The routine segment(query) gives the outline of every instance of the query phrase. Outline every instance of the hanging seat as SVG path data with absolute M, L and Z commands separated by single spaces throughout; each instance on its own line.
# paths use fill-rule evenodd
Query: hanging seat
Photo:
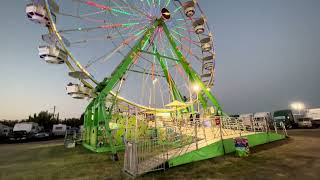
M 200 40 L 201 46 L 203 52 L 209 52 L 212 48 L 213 47 L 211 38 L 209 37 L 205 38 L 204 38 Z
M 204 25 L 205 21 L 204 18 L 200 18 L 198 19 L 193 22 L 193 26 L 195 30 L 196 34 L 202 34 L 205 30 Z
M 83 99 L 87 97 L 91 97 L 91 89 L 85 86 L 77 84 L 70 83 L 66 86 L 67 94 L 76 99 Z
M 203 66 L 204 69 L 210 71 L 213 69 L 214 69 L 214 62 L 210 61 L 209 62 L 205 62 Z
M 214 53 L 213 55 L 210 55 L 202 58 L 202 61 L 206 62 L 207 61 L 213 61 L 213 60 L 215 57 Z
M 61 49 L 58 47 L 54 47 L 46 45 L 42 46 L 39 46 L 38 51 L 39 49 L 39 54 L 40 58 L 44 59 L 47 63 L 54 64 L 63 64 L 66 60 L 67 62 L 67 56 L 66 52 Z
M 34 22 L 38 23 L 47 27 L 50 27 L 51 25 L 46 9 L 42 6 L 38 4 L 37 5 L 33 4 L 28 4 L 26 7 L 26 12 L 28 19 Z M 56 17 L 52 12 L 52 16 L 54 17 L 54 22 Z
M 185 14 L 187 17 L 192 17 L 195 13 L 195 3 L 192 1 L 188 1 L 186 2 L 185 2 L 183 6 Z

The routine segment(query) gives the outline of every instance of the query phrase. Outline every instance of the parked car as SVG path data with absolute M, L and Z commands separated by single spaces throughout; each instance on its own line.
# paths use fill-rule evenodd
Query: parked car
M 310 118 L 299 118 L 298 121 L 298 127 L 301 128 L 312 128 L 313 127 L 312 123 L 312 119 Z
M 275 111 L 273 114 L 273 119 L 276 126 L 279 127 L 281 122 L 285 125 L 286 129 L 289 129 L 294 128 L 298 126 L 298 124 L 295 119 L 293 115 L 292 110 L 278 110 L 280 111 Z
M 52 136 L 52 134 L 50 130 L 44 130 L 40 132 L 39 132 L 35 134 L 34 134 L 33 138 L 36 140 L 47 140 L 51 138 Z
M 320 108 L 314 108 L 312 109 L 308 109 L 306 115 L 306 117 L 310 118 L 312 123 L 313 127 L 320 127 Z

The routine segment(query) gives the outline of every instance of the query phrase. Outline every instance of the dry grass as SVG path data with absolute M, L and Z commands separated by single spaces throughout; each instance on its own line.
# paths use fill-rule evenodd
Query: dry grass
M 320 176 L 320 129 L 315 130 L 309 130 L 288 132 L 293 136 L 288 140 L 268 144 L 252 149 L 252 153 L 249 157 L 242 159 L 229 155 L 223 157 L 201 161 L 169 169 L 165 171 L 150 173 L 143 176 L 137 179 L 287 179 L 318 179 Z M 54 141 L 44 142 L 25 144 L 12 144 L 8 145 L 4 144 L 0 144 L 0 179 L 76 179 L 127 179 L 129 178 L 121 173 L 122 165 L 122 161 L 112 162 L 106 154 L 98 154 L 92 153 L 78 145 L 75 149 L 64 149 L 61 142 Z M 120 158 L 124 155 L 120 153 Z

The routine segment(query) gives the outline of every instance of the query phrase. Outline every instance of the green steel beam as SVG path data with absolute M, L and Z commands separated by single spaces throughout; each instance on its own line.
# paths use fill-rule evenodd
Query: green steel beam
M 154 54 L 157 58 L 161 66 L 167 81 L 169 88 L 171 87 L 173 89 L 171 89 L 174 101 L 175 100 L 183 101 L 182 100 L 182 96 L 175 83 L 173 79 L 171 77 L 170 79 L 168 68 L 162 58 L 155 46 L 153 46 L 154 52 Z
M 159 54 L 160 57 L 163 58 L 171 60 L 178 62 L 181 62 L 179 60 L 171 57 L 166 56 Z M 147 51 L 139 49 L 140 52 L 144 52 L 143 53 L 152 55 L 157 56 L 157 55 L 158 54 Z
M 101 97 L 102 96 L 106 97 L 110 92 L 115 85 L 117 84 L 120 79 L 125 73 L 130 65 L 132 64 L 134 59 L 138 54 L 138 49 L 142 49 L 149 40 L 151 36 L 154 32 L 159 23 L 159 21 L 155 21 L 155 22 L 152 27 L 147 30 L 144 35 L 138 43 L 136 44 L 125 58 L 118 66 L 115 70 L 111 75 L 112 76 L 103 83 L 105 83 L 105 87 L 104 88 L 101 92 L 99 96 Z
M 178 47 L 173 37 L 170 33 L 168 28 L 165 23 L 166 22 L 161 21 L 160 26 L 162 26 L 165 33 L 172 47 L 182 66 L 189 76 L 189 77 L 191 80 L 191 81 L 196 83 L 200 86 L 202 91 L 208 98 L 217 109 L 222 111 L 222 109 L 220 105 L 217 100 L 207 88 L 205 84 L 202 82 L 200 77 L 199 76 L 193 69 L 190 65 L 189 66 L 186 64 L 189 64 L 188 62 L 181 52 L 180 52 Z M 200 97 L 202 96 L 202 93 L 199 94 L 199 99 L 202 104 L 202 105 L 205 109 L 207 106 L 206 102 L 204 101 L 204 97 Z
M 86 132 L 84 146 L 97 152 L 102 151 L 110 151 L 115 154 L 117 149 L 113 144 L 112 133 L 110 128 L 109 123 L 112 117 L 112 107 L 114 106 L 115 100 L 113 102 L 108 114 L 105 105 L 106 98 L 107 96 L 125 74 L 133 63 L 134 59 L 139 55 L 139 49 L 144 49 L 155 30 L 159 25 L 159 21 L 155 21 L 153 25 L 147 30 L 139 41 L 135 44 L 131 50 L 127 55 L 112 73 L 110 78 L 106 78 L 100 83 L 96 86 L 96 91 L 99 92 L 98 97 L 94 98 L 87 107 L 85 113 L 85 120 L 84 124 L 88 132 Z M 104 139 L 103 142 L 108 143 L 108 149 L 106 146 L 102 147 L 97 147 L 97 143 L 98 137 Z M 104 122 L 104 127 L 106 130 L 105 134 L 99 130 L 101 122 Z M 97 138 L 91 138 L 96 137 Z

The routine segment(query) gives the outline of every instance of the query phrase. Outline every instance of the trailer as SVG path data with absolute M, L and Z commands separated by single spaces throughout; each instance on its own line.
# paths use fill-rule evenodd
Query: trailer
M 33 138 L 35 134 L 39 132 L 40 130 L 40 128 L 38 124 L 33 122 L 25 122 L 23 123 L 17 123 L 14 125 L 13 132 L 10 136 L 9 139 L 12 140 L 28 140 Z
M 306 117 L 311 119 L 312 125 L 314 127 L 320 127 L 320 108 L 314 108 L 312 109 L 308 109 L 306 113 Z
M 253 124 L 253 120 L 254 114 L 252 113 L 249 113 L 245 114 L 241 114 L 240 113 L 239 118 L 242 122 L 245 128 L 245 129 L 249 130 L 253 130 L 254 129 Z
M 255 126 L 262 127 L 268 127 L 271 122 L 272 124 L 273 120 L 271 112 L 256 112 L 255 114 L 254 112 L 254 116 L 253 119 L 254 117 Z
M 0 122 L 0 137 L 3 138 L 8 137 L 10 133 L 11 133 L 13 128 L 2 124 Z
M 70 129 L 70 126 L 68 126 L 64 124 L 57 124 L 53 125 L 53 127 L 52 132 L 54 136 L 65 136 L 67 130 Z

